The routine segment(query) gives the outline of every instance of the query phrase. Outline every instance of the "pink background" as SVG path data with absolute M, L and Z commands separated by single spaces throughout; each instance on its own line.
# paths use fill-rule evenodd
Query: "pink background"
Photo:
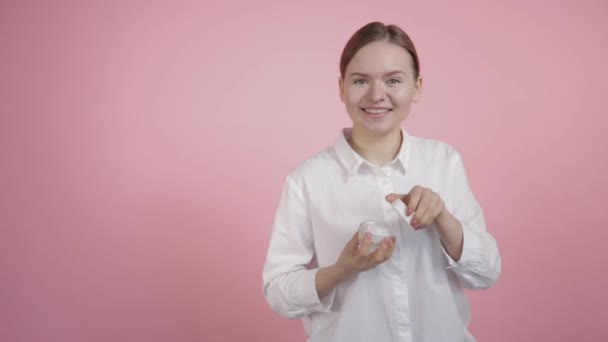
M 338 59 L 347 38 L 358 28 L 373 19 L 398 24 L 411 34 L 419 50 L 425 82 L 422 102 L 414 106 L 405 128 L 412 134 L 451 142 L 463 154 L 473 189 L 485 210 L 489 231 L 497 238 L 503 259 L 503 274 L 490 291 L 469 293 L 473 316 L 471 331 L 482 341 L 607 341 L 608 271 L 608 210 L 603 203 L 608 194 L 607 109 L 608 3 L 604 1 L 320 1 L 275 1 L 145 1 L 3 2 L 0 6 L 0 276 L 0 341 L 304 341 L 300 320 L 286 320 L 271 312 L 262 296 L 261 272 L 283 177 L 299 162 L 331 143 L 349 122 L 337 93 Z

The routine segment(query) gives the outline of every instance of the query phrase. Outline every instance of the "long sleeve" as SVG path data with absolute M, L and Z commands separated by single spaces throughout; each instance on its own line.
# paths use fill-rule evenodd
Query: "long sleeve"
M 501 270 L 501 260 L 496 241 L 487 231 L 483 212 L 470 188 L 464 165 L 460 156 L 457 152 L 453 151 L 450 156 L 450 162 L 449 166 L 451 175 L 449 181 L 449 197 L 446 205 L 450 211 L 462 224 L 464 241 L 462 255 L 457 263 L 444 251 L 449 263 L 448 269 L 454 272 L 459 278 L 463 287 L 474 290 L 486 289 L 492 286 L 500 276 Z
M 299 318 L 315 312 L 328 312 L 333 300 L 335 290 L 329 295 L 320 300 L 316 291 L 315 279 L 318 269 L 311 269 L 307 268 L 314 256 L 314 245 L 312 229 L 307 202 L 301 190 L 292 178 L 288 177 L 285 182 L 276 214 L 263 273 L 263 291 L 266 299 L 271 308 L 282 316 L 289 318 Z

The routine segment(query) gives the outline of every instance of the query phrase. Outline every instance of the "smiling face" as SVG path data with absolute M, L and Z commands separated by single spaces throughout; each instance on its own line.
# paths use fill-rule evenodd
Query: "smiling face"
M 366 135 L 383 136 L 399 131 L 401 124 L 409 113 L 411 104 L 419 100 L 422 83 L 422 78 L 415 79 L 412 57 L 405 49 L 397 45 L 383 41 L 376 41 L 366 45 L 358 51 L 347 66 L 344 75 L 339 81 L 341 99 L 353 123 L 353 130 Z

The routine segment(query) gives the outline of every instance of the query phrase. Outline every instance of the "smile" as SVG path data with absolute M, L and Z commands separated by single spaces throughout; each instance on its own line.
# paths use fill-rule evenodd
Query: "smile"
M 393 109 L 385 108 L 362 108 L 363 110 L 364 111 L 371 114 L 379 114 L 386 113 L 392 110 Z
M 362 108 L 363 111 L 369 114 L 376 114 L 376 115 L 380 114 L 384 114 L 389 112 L 393 110 L 389 108 Z

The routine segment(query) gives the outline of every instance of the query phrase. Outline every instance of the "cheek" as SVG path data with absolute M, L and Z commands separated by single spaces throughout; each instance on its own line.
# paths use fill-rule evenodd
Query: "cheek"
M 413 97 L 413 93 L 410 89 L 406 88 L 403 88 L 399 89 L 395 89 L 391 94 L 391 96 L 394 102 L 399 105 L 407 105 L 411 102 Z
M 348 89 L 345 94 L 345 98 L 347 102 L 350 106 L 353 106 L 358 107 L 360 103 L 365 96 L 366 92 L 366 90 L 361 88 L 355 88 L 353 89 Z

